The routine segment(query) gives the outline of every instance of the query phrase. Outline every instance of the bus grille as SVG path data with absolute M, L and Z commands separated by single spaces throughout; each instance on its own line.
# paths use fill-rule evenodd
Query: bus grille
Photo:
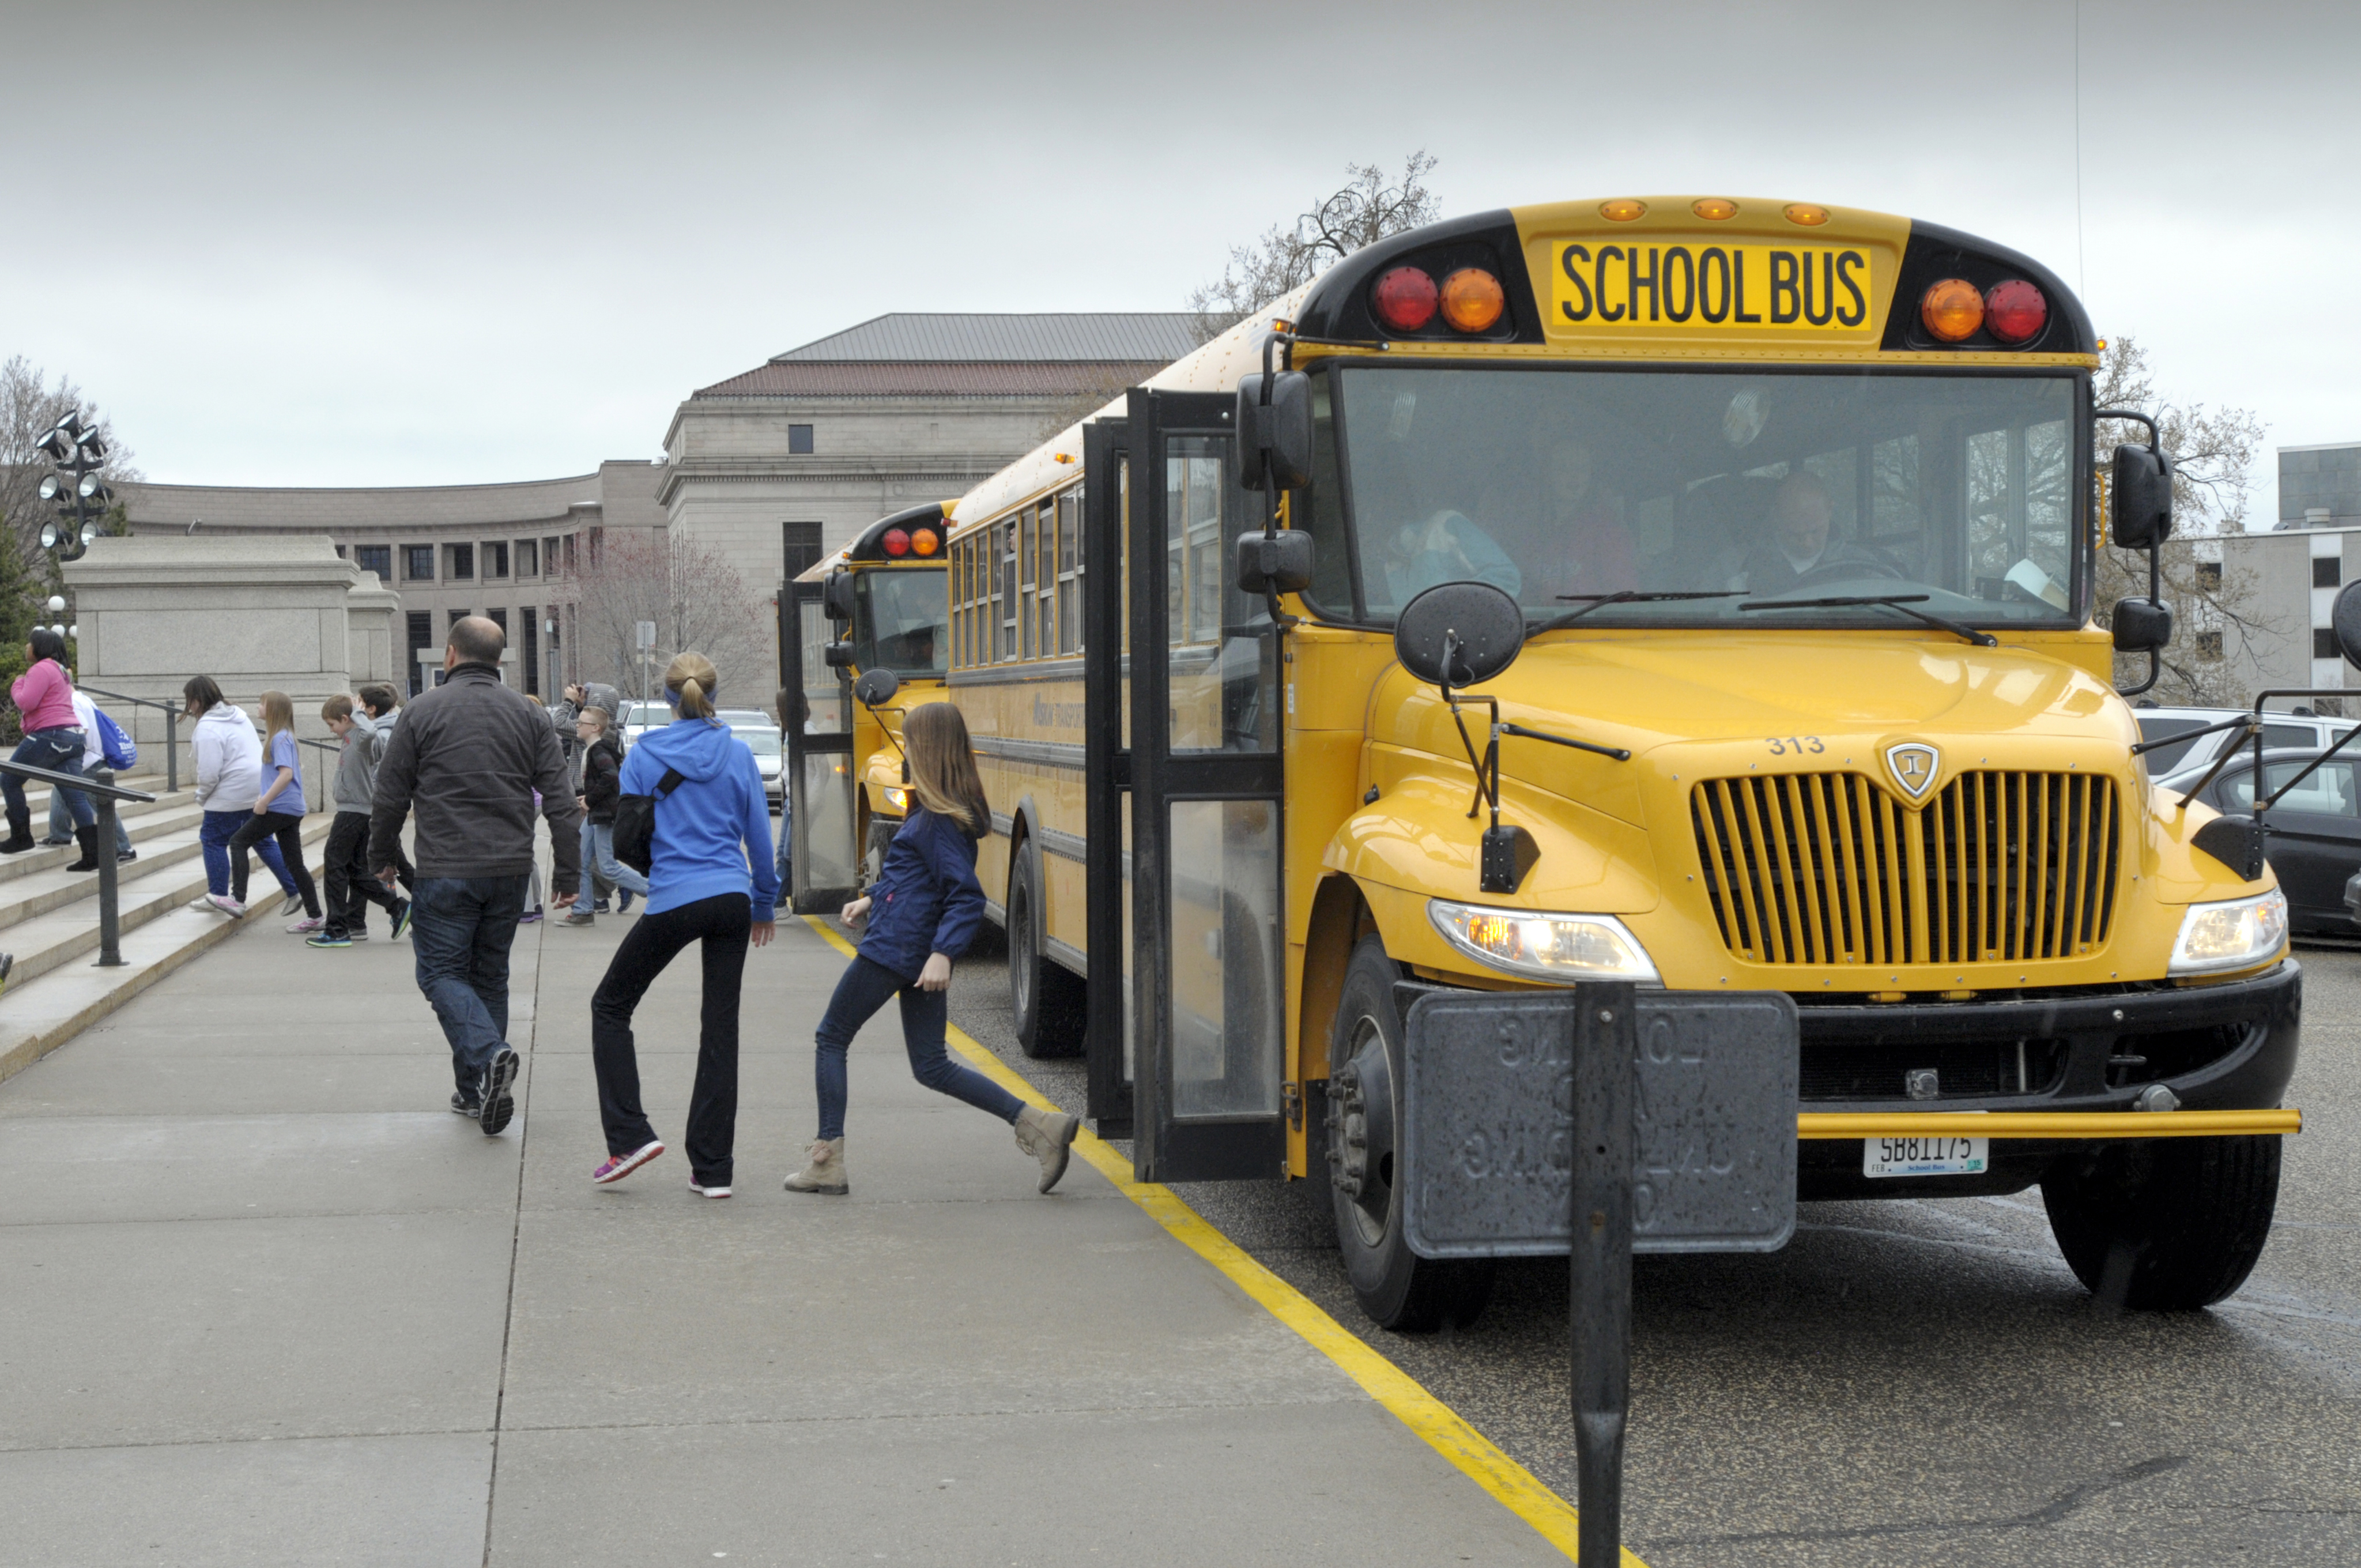
M 1703 781 L 1692 792 L 1692 815 L 1707 892 L 1729 950 L 1751 961 L 1781 965 L 1953 963 L 2057 959 L 2090 953 L 2105 944 L 2117 887 L 2117 800 L 2112 780 L 2089 774 L 1983 771 L 1957 775 L 1921 810 L 1914 812 L 1871 779 L 1857 773 L 1759 776 Z

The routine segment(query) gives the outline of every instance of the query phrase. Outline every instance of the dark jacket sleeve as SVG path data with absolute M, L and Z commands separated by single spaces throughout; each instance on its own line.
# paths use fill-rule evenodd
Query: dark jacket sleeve
M 937 818 L 927 849 L 930 869 L 943 893 L 942 909 L 932 938 L 931 950 L 953 959 L 962 956 L 976 937 L 984 916 L 984 897 L 975 872 L 975 844 L 950 822 Z
M 398 865 L 401 853 L 400 835 L 410 808 L 418 769 L 414 729 L 407 709 L 394 722 L 390 738 L 385 740 L 376 776 L 371 819 L 368 864 L 372 871 Z
M 616 806 L 620 792 L 620 762 L 613 749 L 602 740 L 589 749 L 585 765 L 583 792 L 590 813 L 612 812 Z
M 570 899 L 579 889 L 580 828 L 584 814 L 577 800 L 573 782 L 554 729 L 540 720 L 535 708 L 531 738 L 534 751 L 533 787 L 543 795 L 543 812 L 551 828 L 553 857 L 552 890 L 559 902 Z

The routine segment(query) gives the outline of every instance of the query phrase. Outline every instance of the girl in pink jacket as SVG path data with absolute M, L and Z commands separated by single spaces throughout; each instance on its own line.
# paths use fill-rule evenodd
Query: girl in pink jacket
M 12 684 L 11 694 L 21 716 L 22 738 L 11 760 L 80 778 L 85 737 L 73 708 L 71 684 L 63 668 L 64 641 L 53 629 L 36 628 L 27 647 L 28 669 Z M 8 838 L 0 843 L 0 854 L 18 854 L 36 848 L 23 779 L 10 773 L 0 776 L 0 796 L 4 796 Z M 82 855 L 67 870 L 86 872 L 97 870 L 95 810 L 85 792 L 69 789 L 64 795 Z

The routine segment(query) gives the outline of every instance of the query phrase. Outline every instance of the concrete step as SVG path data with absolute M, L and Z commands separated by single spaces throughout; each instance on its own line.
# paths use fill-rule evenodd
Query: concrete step
M 182 833 L 193 833 L 202 826 L 203 811 L 192 806 L 170 808 L 159 806 L 125 819 L 125 826 L 135 850 L 145 860 L 157 840 Z M 79 856 L 78 846 L 43 846 L 18 855 L 0 856 L 0 901 L 6 900 L 10 883 L 62 867 Z M 7 923 L 5 914 L 0 914 L 0 927 Z
M 101 970 L 92 961 L 99 949 L 97 874 L 64 872 L 64 850 L 37 851 L 7 859 L 20 862 L 53 855 L 53 862 L 0 882 L 0 948 L 16 959 L 0 1006 L 0 1079 L 10 1077 L 202 951 L 246 926 L 274 923 L 279 889 L 258 861 L 255 867 L 257 907 L 243 922 L 188 907 L 208 891 L 194 809 L 170 815 L 181 820 L 140 845 L 139 860 L 119 866 L 117 909 L 124 966 Z M 306 819 L 302 836 L 315 881 L 322 872 L 316 855 L 331 828 L 331 817 L 314 813 Z

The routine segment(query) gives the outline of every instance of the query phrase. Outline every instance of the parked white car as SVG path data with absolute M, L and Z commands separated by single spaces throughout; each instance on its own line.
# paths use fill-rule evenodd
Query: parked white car
M 760 710 L 719 710 L 716 717 L 730 726 L 735 735 L 749 745 L 761 771 L 768 801 L 774 811 L 782 807 L 785 794 L 784 752 L 780 729 L 770 715 Z
M 2312 715 L 2271 712 L 2266 715 L 2262 739 L 2268 749 L 2301 748 L 2318 752 L 2356 728 L 2351 722 Z M 2237 730 L 2224 730 L 2196 737 L 2183 743 L 2160 746 L 2143 754 L 2151 780 L 2201 771 L 2242 738 Z M 2241 716 L 2247 710 L 2159 707 L 2137 708 L 2135 715 L 2143 740 L 2153 740 L 2192 732 Z

